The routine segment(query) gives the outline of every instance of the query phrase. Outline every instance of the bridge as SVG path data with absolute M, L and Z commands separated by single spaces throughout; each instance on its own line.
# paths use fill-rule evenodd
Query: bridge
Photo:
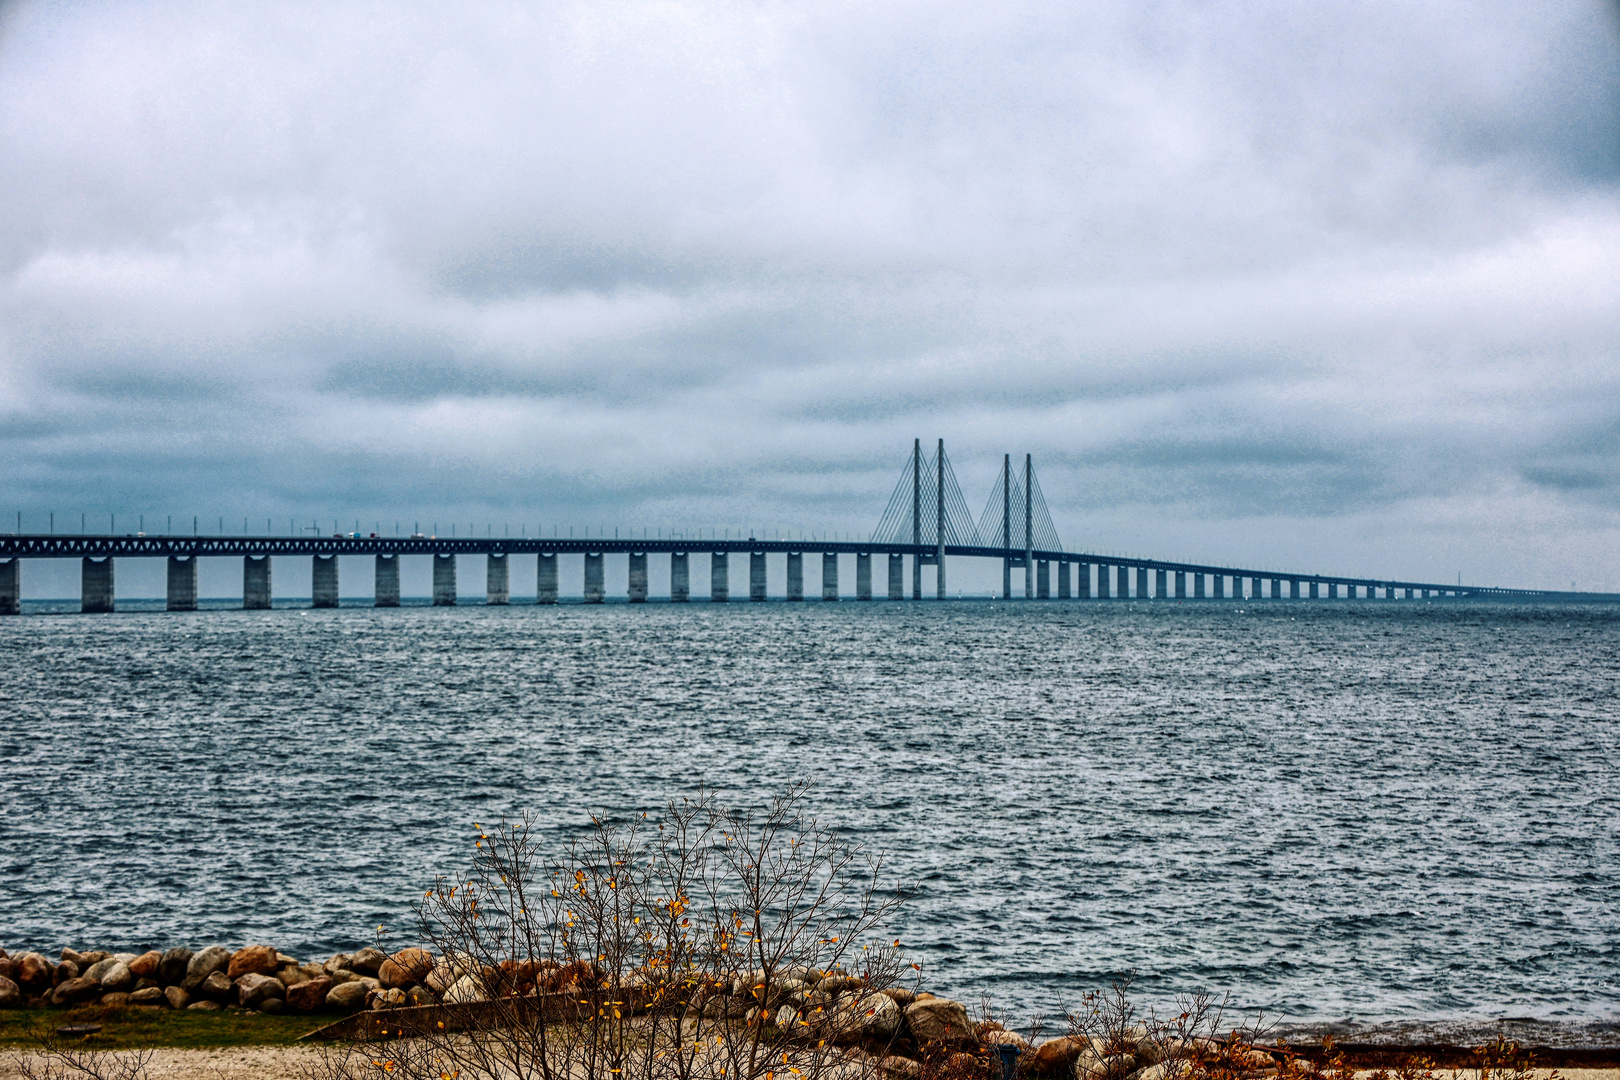
M 973 520 L 940 439 L 935 453 L 926 455 L 917 440 L 876 529 L 863 541 L 702 538 L 658 534 L 607 538 L 384 536 L 377 535 L 265 536 L 0 534 L 0 614 L 19 614 L 22 560 L 80 558 L 82 612 L 115 611 L 115 561 L 128 558 L 167 558 L 167 610 L 197 610 L 197 560 L 204 558 L 242 558 L 244 609 L 269 609 L 272 601 L 272 557 L 312 558 L 312 607 L 338 607 L 338 556 L 374 556 L 374 605 L 399 606 L 401 557 L 432 558 L 432 604 L 451 607 L 458 602 L 457 555 L 486 556 L 485 604 L 508 605 L 511 557 L 537 558 L 537 603 L 554 604 L 558 601 L 559 555 L 583 555 L 583 598 L 586 603 L 606 602 L 604 559 L 611 554 L 628 557 L 628 602 L 648 602 L 648 556 L 670 557 L 670 602 L 690 602 L 691 554 L 709 554 L 709 601 L 729 602 L 731 555 L 749 556 L 748 599 L 765 602 L 768 557 L 785 555 L 787 601 L 804 601 L 804 554 L 821 555 L 821 600 L 840 600 L 840 556 L 855 556 L 855 600 L 873 601 L 872 559 L 886 559 L 886 599 L 904 600 L 909 559 L 911 600 L 924 598 L 924 566 L 934 566 L 934 596 L 946 599 L 948 558 L 1001 560 L 1004 598 L 1013 596 L 1012 570 L 1019 569 L 1026 599 L 1242 600 L 1492 598 L 1620 603 L 1620 595 L 1496 587 L 1274 571 L 1065 551 L 1057 536 L 1029 454 L 1019 468 L 1009 454 L 979 520 Z

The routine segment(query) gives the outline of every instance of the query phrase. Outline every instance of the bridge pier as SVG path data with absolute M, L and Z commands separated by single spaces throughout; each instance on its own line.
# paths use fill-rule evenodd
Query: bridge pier
M 82 562 L 81 575 L 81 611 L 85 613 L 109 613 L 115 611 L 114 560 L 110 557 L 99 559 L 85 557 Z
M 888 600 L 904 600 L 904 556 L 891 554 L 888 557 Z
M 870 553 L 857 553 L 856 558 L 857 584 L 857 601 L 868 601 L 872 600 L 871 557 Z
M 1168 572 L 1162 568 L 1155 571 L 1155 590 L 1154 594 L 1156 599 L 1164 599 L 1168 597 Z
M 1046 560 L 1037 560 L 1035 572 L 1035 591 L 1037 599 L 1050 599 L 1050 563 Z
M 244 610 L 269 610 L 272 605 L 272 589 L 271 556 L 244 556 L 243 572 Z
M 1147 567 L 1138 567 L 1135 574 L 1136 582 L 1136 595 L 1138 599 L 1145 600 L 1149 598 L 1148 580 L 1149 580 Z
M 456 555 L 435 553 L 432 557 L 432 606 L 455 606 L 457 602 L 457 562 Z
M 803 557 L 801 552 L 788 552 L 786 559 L 786 599 L 791 602 L 802 601 L 804 597 L 803 586 Z
M 1111 599 L 1111 567 L 1104 563 L 1098 563 L 1096 574 L 1097 583 L 1096 598 L 1100 600 Z
M 604 556 L 602 552 L 590 553 L 583 554 L 583 601 L 587 604 L 601 604 L 605 602 L 605 579 Z
M 508 556 L 503 553 L 489 553 L 486 557 L 486 606 L 505 606 L 509 604 L 509 565 Z
M 167 560 L 166 610 L 171 611 L 197 611 L 197 560 L 195 556 L 185 557 L 170 555 Z
M 6 560 L 0 560 L 0 615 L 20 615 L 20 560 L 14 557 Z
M 537 557 L 537 605 L 555 605 L 558 601 L 558 558 L 555 554 L 539 553 Z
M 726 552 L 711 552 L 711 602 L 720 603 L 725 603 L 729 601 L 729 558 Z
M 672 603 L 686 603 L 690 600 L 689 579 L 689 555 L 684 552 L 671 552 L 670 597 Z
M 627 559 L 627 598 L 630 603 L 646 603 L 648 598 L 648 582 L 647 553 L 629 553 Z
M 765 552 L 750 552 L 750 600 L 754 602 L 765 602 L 767 598 L 767 557 Z
M 1194 595 L 1193 599 L 1202 599 L 1206 598 L 1206 575 L 1201 572 L 1193 574 Z
M 1003 574 L 1002 591 L 1001 595 L 1002 599 L 1009 599 L 1011 595 L 1011 576 L 1012 560 L 1007 557 L 1003 557 Z
M 839 600 L 838 583 L 838 557 L 836 553 L 822 553 L 822 601 L 835 601 Z
M 912 600 L 922 600 L 922 558 L 912 555 Z M 790 564 L 790 575 L 791 573 L 791 562 Z
M 1092 568 L 1090 563 L 1081 562 L 1076 564 L 1076 598 L 1081 599 L 1090 599 L 1092 595 Z
M 317 608 L 337 608 L 339 604 L 339 567 L 337 555 L 328 556 L 314 555 L 312 565 L 312 607 Z
M 1227 587 L 1227 576 L 1223 574 L 1212 575 L 1213 587 L 1213 599 L 1223 600 L 1228 598 Z
M 374 606 L 379 608 L 386 607 L 400 607 L 400 556 L 379 554 L 374 557 Z
M 1060 561 L 1056 564 L 1057 578 L 1057 597 L 1061 600 L 1071 599 L 1072 594 L 1071 571 L 1071 564 L 1066 561 Z

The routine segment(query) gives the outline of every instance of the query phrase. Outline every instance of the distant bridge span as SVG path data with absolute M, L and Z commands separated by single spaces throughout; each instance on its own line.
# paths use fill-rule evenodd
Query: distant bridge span
M 1020 482 L 1009 457 L 980 522 L 969 517 L 941 443 L 925 462 L 918 442 L 883 519 L 868 541 L 666 537 L 588 538 L 395 536 L 340 534 L 330 536 L 0 535 L 0 615 L 20 611 L 20 567 L 22 560 L 76 558 L 82 560 L 82 611 L 107 612 L 115 608 L 114 565 L 119 558 L 166 558 L 169 610 L 196 610 L 198 558 L 242 557 L 245 609 L 271 607 L 271 557 L 309 557 L 313 559 L 312 602 L 315 607 L 338 606 L 338 556 L 374 556 L 376 606 L 399 605 L 399 558 L 422 555 L 433 558 L 433 603 L 444 607 L 457 603 L 456 557 L 486 555 L 486 604 L 508 604 L 510 557 L 528 554 L 537 558 L 537 602 L 558 601 L 558 555 L 582 554 L 584 602 L 605 602 L 603 558 L 611 554 L 628 557 L 628 602 L 648 600 L 647 558 L 651 553 L 670 556 L 670 601 L 690 601 L 690 554 L 710 554 L 710 601 L 730 601 L 730 555 L 749 555 L 749 600 L 766 601 L 767 556 L 787 556 L 787 601 L 804 600 L 803 555 L 822 554 L 821 600 L 839 600 L 839 555 L 856 558 L 856 600 L 905 599 L 906 561 L 911 565 L 911 599 L 923 596 L 922 566 L 935 565 L 935 595 L 945 599 L 947 558 L 1001 559 L 1004 597 L 1011 596 L 1011 569 L 1022 568 L 1026 599 L 1224 600 L 1458 598 L 1620 602 L 1620 594 L 1508 588 L 1326 574 L 1265 571 L 1232 566 L 1101 555 L 1062 550 L 1027 455 Z M 887 588 L 874 595 L 871 560 L 886 558 Z

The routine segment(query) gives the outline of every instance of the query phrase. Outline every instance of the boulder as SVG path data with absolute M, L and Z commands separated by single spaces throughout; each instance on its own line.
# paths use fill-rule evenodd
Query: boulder
M 413 947 L 400 950 L 386 959 L 379 966 L 376 977 L 384 988 L 407 988 L 417 984 L 434 969 L 433 956 L 427 950 Z
M 112 954 L 112 958 L 126 965 L 137 959 L 139 954 L 124 952 Z
M 86 959 L 85 955 L 69 947 L 64 947 L 61 952 L 60 957 L 60 962 L 70 962 L 76 964 L 81 970 L 89 966 L 89 964 L 95 962 Z
M 43 993 L 51 990 L 52 982 L 53 966 L 42 956 L 37 953 L 30 952 L 22 954 L 14 964 L 14 973 L 12 977 L 24 991 L 35 994 Z
M 170 1007 L 176 1010 L 186 1009 L 191 1002 L 190 995 L 178 986 L 172 985 L 164 988 L 164 995 Z
M 917 1080 L 921 1075 L 921 1063 L 912 1059 L 895 1055 L 888 1055 L 879 1060 L 879 1068 L 887 1076 L 900 1080 Z
M 855 976 L 839 975 L 833 975 L 822 979 L 816 984 L 815 989 L 824 994 L 835 995 L 864 988 L 865 980 Z
M 404 991 L 397 988 L 388 988 L 373 991 L 370 996 L 370 1007 L 374 1010 L 380 1010 L 404 1006 L 408 1002 Z
M 13 961 L 6 957 L 0 957 L 0 977 L 10 978 L 14 978 L 14 968 Z
M 138 956 L 128 963 L 129 970 L 139 979 L 156 976 L 164 954 L 156 950 L 151 950 Z
M 1040 1077 L 1072 1076 L 1075 1061 L 1083 1051 L 1089 1047 L 1089 1040 L 1076 1037 L 1061 1037 L 1049 1040 L 1036 1046 L 1031 1054 L 1025 1056 L 1020 1062 L 1021 1070 Z
M 278 967 L 276 950 L 267 945 L 250 945 L 232 954 L 228 962 L 227 975 L 234 982 L 246 975 L 272 975 Z
M 284 999 L 276 998 L 267 998 L 260 1003 L 258 1008 L 261 1013 L 272 1015 L 280 1014 L 287 1008 Z
M 23 1003 L 24 999 L 21 989 L 16 982 L 8 977 L 0 976 L 0 1009 L 20 1007 Z
M 891 997 L 902 1009 L 917 1000 L 917 993 L 909 989 L 897 987 L 891 987 L 881 990 L 885 995 Z
M 154 978 L 147 977 L 138 979 L 133 989 L 135 991 L 151 988 L 156 988 L 161 989 L 162 985 L 160 981 Z
M 201 1000 L 193 1003 L 187 1006 L 188 1011 L 219 1011 L 223 1008 L 217 1001 L 209 1000 Z
M 286 1000 L 290 1011 L 302 1013 L 311 1013 L 319 1011 L 325 1006 L 328 993 L 335 984 L 331 978 L 324 975 L 318 978 L 308 979 L 287 987 Z
M 422 986 L 413 986 L 406 991 L 407 1004 L 413 1006 L 423 1006 L 437 1004 L 437 998 Z
M 363 975 L 376 976 L 381 965 L 388 957 L 379 949 L 369 946 L 359 950 L 350 956 L 347 968 Z
M 217 972 L 223 975 L 231 955 L 230 951 L 221 946 L 211 946 L 194 954 L 188 960 L 185 975 L 180 984 L 189 993 L 196 995 L 209 976 Z
M 192 951 L 182 947 L 170 948 L 163 953 L 156 977 L 163 986 L 178 986 L 184 981 L 189 963 L 192 958 Z
M 1098 1055 L 1094 1047 L 1084 1050 L 1075 1061 L 1075 1080 L 1123 1080 L 1145 1064 L 1132 1053 L 1119 1053 Z
M 111 957 L 107 957 L 94 962 L 81 972 L 83 977 L 94 979 L 99 983 L 103 976 L 114 967 L 118 965 L 118 961 Z
M 235 987 L 224 971 L 216 970 L 210 973 L 198 988 L 197 992 L 198 996 L 223 1003 L 228 1001 L 235 997 Z
M 442 996 L 461 977 L 450 964 L 445 962 L 439 962 L 423 981 L 425 986 L 436 995 Z
M 794 1032 L 804 1030 L 798 1021 L 798 1012 L 792 1005 L 783 1005 L 777 1012 L 774 1019 L 775 1026 L 785 1032 Z
M 352 955 L 340 953 L 333 956 L 323 965 L 323 969 L 327 974 L 331 974 L 338 970 L 351 970 L 349 966 Z
M 99 980 L 81 976 L 58 985 L 49 997 L 50 1004 L 58 1007 L 86 1002 L 98 998 L 102 992 Z
M 112 954 L 102 950 L 92 950 L 82 954 L 81 969 L 86 968 L 91 965 L 105 959 L 111 958 Z
M 325 1004 L 328 1009 L 345 1014 L 357 1012 L 363 1008 L 369 988 L 360 979 L 335 985 L 326 993 Z
M 255 972 L 242 975 L 234 981 L 238 1005 L 248 1009 L 258 1009 L 264 1001 L 271 998 L 285 999 L 287 990 L 280 980 L 270 975 Z
M 54 984 L 58 984 L 69 979 L 79 977 L 81 970 L 77 964 L 70 961 L 64 961 L 55 965 L 52 978 Z
M 102 1008 L 121 1008 L 127 1004 L 130 994 L 126 992 L 110 992 L 102 995 L 98 1002 Z
M 443 1001 L 447 1004 L 467 1004 L 487 1000 L 483 988 L 473 976 L 467 975 L 462 977 L 447 990 L 443 996 Z
M 126 992 L 134 988 L 135 977 L 131 970 L 126 963 L 115 958 L 101 976 L 100 982 L 104 991 L 109 993 Z M 94 970 L 102 965 L 98 964 L 91 969 Z
M 1019 1048 L 1021 1052 L 1030 1049 L 1030 1042 L 1021 1034 L 998 1028 L 982 1031 L 979 1036 L 981 1043 L 992 1046 L 1003 1045 L 1009 1045 Z
M 135 991 L 129 994 L 128 1003 L 135 1006 L 163 1006 L 167 1004 L 163 989 L 158 987 L 150 987 Z
M 311 976 L 298 966 L 285 966 L 278 969 L 274 974 L 289 989 L 293 986 L 310 980 Z
M 886 995 L 874 993 L 858 997 L 850 994 L 836 1009 L 834 1019 L 834 1034 L 840 1041 L 851 1041 L 863 1039 L 892 1039 L 899 1031 L 902 1015 L 899 1005 Z
M 904 1009 L 905 1023 L 913 1039 L 920 1044 L 951 1044 L 971 1041 L 974 1037 L 974 1031 L 964 1006 L 950 999 L 931 997 L 915 1001 Z

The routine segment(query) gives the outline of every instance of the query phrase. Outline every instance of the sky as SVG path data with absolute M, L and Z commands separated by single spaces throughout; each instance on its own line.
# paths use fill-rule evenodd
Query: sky
M 0 7 L 0 463 L 0 529 L 122 531 L 284 531 L 307 524 L 448 530 L 697 529 L 863 536 L 875 526 L 915 439 L 943 440 L 975 515 L 988 497 L 1004 454 L 1030 455 L 1066 548 L 1312 572 L 1620 592 L 1620 9 L 1613 0 L 1361 2 L 764 3 L 174 3 L 10 3 Z M 25 595 L 76 594 L 76 566 L 25 574 Z

